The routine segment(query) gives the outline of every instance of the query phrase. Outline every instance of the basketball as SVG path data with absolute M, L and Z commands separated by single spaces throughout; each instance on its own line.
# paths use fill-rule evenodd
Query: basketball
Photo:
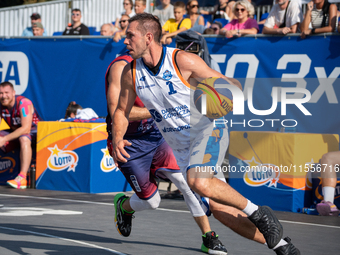
M 219 78 L 214 77 L 212 78 L 208 78 L 201 81 L 196 88 L 194 95 L 194 102 L 196 107 L 201 114 L 205 115 L 209 118 L 217 119 L 222 117 L 226 115 L 233 110 L 233 98 L 231 92 L 225 85 L 229 84 L 225 79 Z

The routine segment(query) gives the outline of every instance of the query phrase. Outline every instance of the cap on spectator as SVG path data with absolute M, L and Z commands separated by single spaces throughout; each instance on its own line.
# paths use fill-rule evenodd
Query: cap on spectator
M 222 26 L 223 27 L 222 23 L 218 21 L 215 21 L 211 24 L 217 24 L 221 30 Z
M 33 27 L 37 27 L 43 29 L 43 25 L 39 22 L 37 22 L 33 24 Z
M 41 19 L 41 17 L 39 13 L 34 13 L 29 17 L 32 19 L 36 20 L 37 19 Z

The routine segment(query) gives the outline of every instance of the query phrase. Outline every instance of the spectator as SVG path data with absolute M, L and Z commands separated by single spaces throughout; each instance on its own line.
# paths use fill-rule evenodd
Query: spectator
M 63 33 L 63 35 L 90 35 L 89 30 L 87 26 L 81 23 L 81 17 L 82 17 L 80 9 L 73 9 L 72 12 L 72 20 L 73 24 L 69 24 L 69 25 L 65 30 Z
M 243 35 L 250 34 L 256 34 L 259 30 L 258 24 L 257 23 L 255 19 L 249 18 L 254 15 L 254 9 L 253 5 L 246 0 L 240 0 L 242 1 L 237 1 L 233 7 L 233 12 L 237 19 L 234 19 L 220 30 L 220 35 L 224 35 L 228 38 L 235 37 L 239 37 Z
M 43 25 L 39 22 L 35 22 L 37 23 L 34 23 L 32 27 L 34 37 L 35 36 L 43 36 L 44 30 Z
M 210 29 L 211 27 L 214 31 L 214 35 L 215 33 L 217 36 L 222 28 L 222 23 L 218 21 L 215 21 L 211 24 Z
M 75 101 L 71 101 L 73 102 L 70 102 L 66 110 L 65 117 L 66 118 L 59 120 L 61 121 L 65 120 L 69 118 L 73 118 L 85 120 L 89 120 L 94 118 L 98 118 L 98 116 L 94 111 L 93 109 L 89 108 L 87 108 L 83 109 L 81 105 L 77 104 Z
M 331 4 L 326 0 L 314 0 L 309 2 L 307 6 L 307 11 L 305 17 L 300 26 L 301 32 L 301 38 L 304 39 L 307 35 L 314 34 L 330 32 L 334 32 L 336 24 L 337 14 L 337 8 L 335 4 Z M 312 30 L 308 27 L 311 22 Z
M 215 33 L 213 28 L 209 27 L 210 28 L 206 28 L 203 33 L 204 34 L 209 34 L 214 35 Z
M 146 8 L 146 0 L 135 0 L 135 4 L 134 9 L 135 7 L 135 13 L 138 14 L 144 13 L 144 12 Z
M 115 32 L 116 28 L 112 23 L 106 23 L 101 26 L 100 35 L 105 36 L 113 36 L 114 32 Z
M 123 2 L 123 6 L 125 11 L 121 13 L 122 14 L 118 17 L 117 18 L 115 23 L 115 27 L 118 29 L 120 29 L 120 27 L 119 22 L 123 14 L 127 14 L 129 17 L 130 18 L 134 16 L 136 14 L 134 10 L 133 9 L 133 1 L 131 0 L 124 0 Z
M 288 1 L 290 0 L 276 0 L 277 4 L 274 5 L 269 14 L 264 24 L 263 34 L 282 34 L 284 35 L 290 33 L 294 33 L 298 32 L 300 23 L 303 19 L 303 16 L 300 3 L 296 0 Z
M 322 185 L 322 192 L 324 199 L 320 203 L 315 206 L 320 215 L 327 216 L 338 216 L 340 212 L 338 208 L 334 204 L 334 199 L 335 189 L 337 182 L 337 177 L 336 172 L 338 172 L 340 164 L 340 151 L 332 151 L 334 152 L 329 152 L 323 155 L 320 161 L 321 166 L 324 171 L 321 171 Z
M 213 15 L 213 19 L 218 19 L 220 18 L 225 19 L 229 21 L 235 18 L 233 12 L 232 13 L 232 8 L 235 2 L 236 1 L 231 1 L 228 3 L 229 0 L 219 0 L 219 4 L 214 6 L 214 7 L 213 11 L 207 12 L 209 11 L 201 10 L 200 13 L 203 14 L 209 14 Z
M 122 39 L 120 38 L 125 35 L 126 35 L 126 30 L 128 26 L 129 22 L 128 23 L 129 19 L 129 16 L 127 14 L 123 14 L 120 21 L 119 22 L 121 29 L 121 30 L 114 33 L 114 38 L 112 39 L 116 42 L 117 42 Z
M 162 26 L 165 24 L 168 19 L 173 18 L 174 18 L 174 6 L 171 4 L 169 3 L 172 1 L 168 0 L 160 0 L 161 4 L 157 6 L 152 14 L 158 17 Z
M 199 5 L 197 0 L 189 0 L 187 4 L 187 8 L 188 18 L 190 18 L 191 22 L 191 29 L 202 34 L 205 28 L 205 26 L 204 28 L 205 23 L 204 19 L 202 15 L 198 14 L 198 11 Z
M 6 131 L 1 131 L 0 140 L 0 148 L 6 152 L 10 151 L 16 148 L 20 148 L 20 173 L 16 178 L 7 182 L 11 187 L 19 189 L 26 189 L 27 185 L 26 177 L 32 160 L 32 146 L 35 147 L 36 145 L 37 123 L 41 120 L 31 101 L 23 96 L 15 95 L 14 87 L 12 83 L 5 81 L 0 84 L 0 102 L 1 118 L 9 125 L 10 129 Z
M 33 36 L 33 25 L 34 23 L 39 22 L 41 23 L 41 17 L 39 13 L 33 13 L 30 18 L 31 18 L 31 24 L 32 26 L 30 27 L 28 27 L 23 31 L 22 36 Z M 47 33 L 44 29 L 43 36 L 47 36 Z
M 179 1 L 174 4 L 174 13 L 175 19 L 169 19 L 162 28 L 163 35 L 161 41 L 161 43 L 165 44 L 169 44 L 172 42 L 172 38 L 178 34 L 179 33 L 191 28 L 191 21 L 189 18 L 185 18 L 183 17 L 186 11 L 185 8 L 185 3 L 180 1 Z

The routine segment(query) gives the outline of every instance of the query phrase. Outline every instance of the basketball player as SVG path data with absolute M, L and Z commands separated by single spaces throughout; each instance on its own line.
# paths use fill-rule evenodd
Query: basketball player
M 249 201 L 226 183 L 217 178 L 221 172 L 203 171 L 203 167 L 220 165 L 228 146 L 228 138 L 227 127 L 216 126 L 206 117 L 201 115 L 194 107 L 190 107 L 192 98 L 189 79 L 204 79 L 210 77 L 219 77 L 223 78 L 241 89 L 240 85 L 208 67 L 199 56 L 174 49 L 163 47 L 160 43 L 161 27 L 157 18 L 150 14 L 139 14 L 130 19 L 125 41 L 130 54 L 135 60 L 124 68 L 121 80 L 121 91 L 119 103 L 113 119 L 113 157 L 116 162 L 127 162 L 129 155 L 124 147 L 129 145 L 129 142 L 123 139 L 128 125 L 129 115 L 137 94 L 145 106 L 153 116 L 160 131 L 172 149 L 178 164 L 187 180 L 189 187 L 201 196 L 209 198 L 211 207 L 217 204 L 229 205 L 243 211 L 263 235 L 269 248 L 274 250 L 277 254 L 300 254 L 299 250 L 291 243 L 289 238 L 282 240 L 283 228 L 271 209 L 266 206 L 258 206 Z M 189 111 L 179 111 L 175 109 L 186 109 L 187 106 Z M 169 111 L 173 113 L 169 115 Z
M 182 193 L 186 203 L 202 232 L 203 243 L 201 249 L 205 252 L 215 254 L 227 254 L 227 250 L 219 240 L 215 232 L 211 230 L 208 219 L 200 204 L 196 197 L 190 189 L 182 174 L 170 147 L 163 138 L 149 112 L 144 106 L 140 99 L 137 96 L 129 116 L 130 122 L 123 138 L 129 141 L 129 145 L 126 149 L 130 156 L 129 160 L 125 163 L 119 163 L 119 168 L 135 192 L 130 198 L 121 193 L 117 194 L 114 199 L 116 228 L 121 235 L 126 236 L 130 236 L 132 214 L 136 211 L 155 209 L 159 206 L 160 201 L 160 197 L 154 176 L 171 180 L 178 188 Z M 118 103 L 120 90 L 120 78 L 125 65 L 133 60 L 127 53 L 118 57 L 110 64 L 106 73 L 106 90 L 108 105 L 107 125 L 108 137 L 107 143 L 109 152 L 112 153 L 112 122 L 111 117 L 115 110 Z

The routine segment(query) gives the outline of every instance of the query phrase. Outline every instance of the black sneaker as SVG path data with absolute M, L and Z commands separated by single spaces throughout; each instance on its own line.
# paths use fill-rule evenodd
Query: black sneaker
M 115 215 L 115 225 L 118 232 L 123 236 L 127 237 L 130 235 L 131 231 L 131 222 L 133 217 L 133 213 L 124 213 L 121 208 L 121 205 L 128 197 L 123 194 L 124 193 L 119 193 L 114 197 Z
M 300 251 L 291 243 L 291 239 L 288 237 L 284 238 L 284 239 L 288 244 L 281 246 L 274 250 L 275 251 L 277 255 L 300 255 Z
M 250 221 L 252 221 L 259 230 L 263 235 L 269 248 L 272 249 L 279 243 L 282 238 L 283 232 L 283 228 L 282 226 L 273 212 L 272 209 L 267 206 L 259 206 L 258 210 L 256 210 L 253 214 L 248 217 Z
M 203 242 L 201 248 L 202 251 L 208 253 L 208 254 L 225 255 L 227 254 L 227 250 L 223 244 L 219 241 L 218 236 L 214 231 L 211 231 L 202 236 Z

